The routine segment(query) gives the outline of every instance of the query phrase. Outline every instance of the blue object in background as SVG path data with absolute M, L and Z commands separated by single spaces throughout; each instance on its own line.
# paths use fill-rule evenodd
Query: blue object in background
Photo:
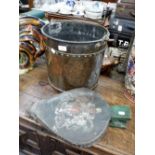
M 38 10 L 32 10 L 23 14 L 26 15 L 34 17 L 41 18 L 41 19 L 45 17 L 45 15 L 44 11 Z
M 75 0 L 67 0 L 66 5 L 68 5 L 68 6 L 73 8 L 75 4 Z

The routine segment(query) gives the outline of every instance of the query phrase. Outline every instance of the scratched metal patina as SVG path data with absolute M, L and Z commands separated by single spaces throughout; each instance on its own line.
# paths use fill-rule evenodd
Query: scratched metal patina
M 102 100 L 98 94 L 91 90 L 86 88 L 81 88 L 77 89 L 72 89 L 74 90 L 64 92 L 48 100 L 33 105 L 31 112 L 33 117 L 37 118 L 44 126 L 52 132 L 54 133 L 68 142 L 75 145 L 82 146 L 90 146 L 95 142 L 102 136 L 103 136 L 108 126 L 109 121 L 111 116 L 110 115 L 110 110 L 108 105 L 103 99 Z
M 47 67 L 48 69 L 48 73 L 49 83 L 55 88 L 60 91 L 70 90 L 75 88 L 86 87 L 92 89 L 96 87 L 98 80 L 105 50 L 107 41 L 109 37 L 109 32 L 102 26 L 96 23 L 92 22 L 76 20 L 77 21 L 65 20 L 56 20 L 46 25 L 42 28 L 42 32 L 45 37 L 47 37 L 46 43 L 47 47 L 45 51 L 48 63 Z

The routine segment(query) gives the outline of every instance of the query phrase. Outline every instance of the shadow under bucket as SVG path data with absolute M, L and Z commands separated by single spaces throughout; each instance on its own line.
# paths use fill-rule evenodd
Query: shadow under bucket
M 47 38 L 45 42 L 47 46 L 45 54 L 46 54 L 48 71 L 49 81 L 52 87 L 56 88 L 57 90 L 62 91 L 68 90 L 76 88 L 85 87 L 92 89 L 96 87 L 100 73 L 101 67 L 103 62 L 103 58 L 106 46 L 107 41 L 109 38 L 109 32 L 101 25 L 94 22 L 90 22 L 78 20 L 55 20 L 44 26 L 41 31 L 43 35 Z

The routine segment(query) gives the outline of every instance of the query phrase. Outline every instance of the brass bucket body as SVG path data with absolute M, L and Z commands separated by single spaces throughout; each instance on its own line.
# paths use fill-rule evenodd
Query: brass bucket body
M 47 38 L 45 42 L 47 47 L 45 52 L 47 60 L 48 75 L 49 79 L 49 83 L 55 88 L 60 91 L 70 90 L 76 88 L 84 87 L 92 89 L 96 87 L 99 77 L 102 64 L 107 41 L 109 34 L 107 30 L 102 26 L 98 24 L 94 23 L 85 22 L 77 21 L 62 20 L 58 20 L 46 25 L 42 29 L 42 34 Z

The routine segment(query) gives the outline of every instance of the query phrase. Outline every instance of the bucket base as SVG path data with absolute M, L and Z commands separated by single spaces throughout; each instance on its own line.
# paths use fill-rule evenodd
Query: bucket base
M 51 87 L 60 92 L 63 92 L 68 90 L 63 90 L 59 88 L 52 84 L 48 76 L 48 81 Z M 92 87 L 88 89 L 94 90 L 97 86 L 99 84 L 96 83 L 93 87 Z

